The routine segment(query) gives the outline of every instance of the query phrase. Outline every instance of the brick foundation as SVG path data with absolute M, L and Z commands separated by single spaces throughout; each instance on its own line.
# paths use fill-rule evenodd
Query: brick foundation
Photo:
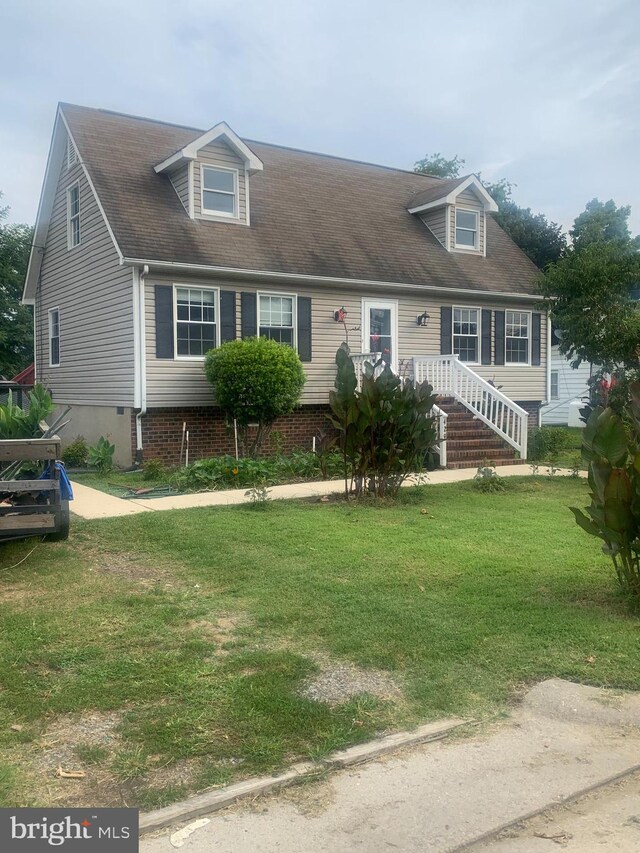
M 541 408 L 541 401 L 521 401 L 517 400 L 516 403 L 522 408 L 527 411 L 529 415 L 528 422 L 528 432 L 539 426 L 539 412 Z
M 186 422 L 189 433 L 189 461 L 208 457 L 234 453 L 234 433 L 232 427 L 227 426 L 225 418 L 221 411 L 214 407 L 186 407 L 182 408 L 162 408 L 150 409 L 142 419 L 143 453 L 145 460 L 158 459 L 167 465 L 179 465 L 183 422 Z M 326 418 L 329 406 L 302 406 L 292 414 L 279 419 L 274 424 L 270 439 L 270 447 L 263 447 L 263 453 L 267 455 L 279 449 L 286 453 L 296 449 L 312 450 L 312 438 L 322 431 L 331 428 Z M 132 416 L 132 456 L 136 455 L 135 412 Z

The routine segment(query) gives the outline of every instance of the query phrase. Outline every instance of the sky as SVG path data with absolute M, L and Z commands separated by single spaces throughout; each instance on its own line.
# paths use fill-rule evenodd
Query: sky
M 408 169 L 428 152 L 465 159 L 464 172 L 481 172 L 484 179 L 506 178 L 516 185 L 514 199 L 568 228 L 591 197 L 632 205 L 632 231 L 640 232 L 640 3 L 633 0 L 283 0 L 45 0 L 0 0 L 0 187 L 11 221 L 34 222 L 58 100 L 160 119 L 205 129 L 224 119 L 242 137 Z

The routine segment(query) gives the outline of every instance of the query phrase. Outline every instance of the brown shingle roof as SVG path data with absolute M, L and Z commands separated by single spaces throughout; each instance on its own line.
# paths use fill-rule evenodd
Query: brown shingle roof
M 251 177 L 251 227 L 189 219 L 167 176 L 155 174 L 153 167 L 203 131 L 67 104 L 61 106 L 124 257 L 285 273 L 515 293 L 536 293 L 537 269 L 488 215 L 487 220 L 487 258 L 448 253 L 418 218 L 407 211 L 408 202 L 419 192 L 444 186 L 443 180 L 419 174 L 245 140 L 264 163 L 264 171 Z
M 436 201 L 444 197 L 464 182 L 468 176 L 463 177 L 439 181 L 437 185 L 421 190 L 409 200 L 408 209 L 412 209 L 431 202 Z

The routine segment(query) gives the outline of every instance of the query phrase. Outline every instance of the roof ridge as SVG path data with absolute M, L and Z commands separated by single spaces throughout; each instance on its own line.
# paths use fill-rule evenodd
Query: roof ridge
M 248 144 L 252 143 L 288 151 L 352 163 L 400 173 L 414 175 L 421 178 L 428 178 L 433 180 L 446 182 L 450 179 L 439 176 L 393 166 L 386 165 L 358 159 L 279 144 L 240 136 L 238 137 Z M 144 122 L 191 131 L 198 134 L 207 133 L 206 129 L 171 122 L 119 111 L 87 106 L 68 102 L 60 102 L 59 106 L 64 110 L 64 106 L 84 110 L 89 110 L 108 115 L 118 116 Z

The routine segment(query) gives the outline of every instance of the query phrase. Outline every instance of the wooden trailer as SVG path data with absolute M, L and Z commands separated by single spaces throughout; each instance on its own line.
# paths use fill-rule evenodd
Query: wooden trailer
M 0 542 L 12 539 L 45 534 L 49 539 L 59 540 L 68 538 L 69 528 L 69 501 L 62 498 L 60 475 L 55 463 L 61 456 L 61 445 L 58 435 L 47 438 L 0 440 L 0 471 L 5 471 L 0 476 Z M 16 479 L 20 465 L 25 467 L 34 462 L 50 463 L 51 479 Z M 4 479 L 6 471 L 10 478 Z

